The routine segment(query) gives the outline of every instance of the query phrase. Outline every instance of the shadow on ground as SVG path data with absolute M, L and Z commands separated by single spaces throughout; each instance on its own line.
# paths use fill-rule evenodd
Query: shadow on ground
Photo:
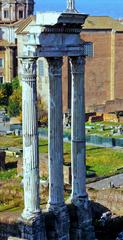
M 5 169 L 8 170 L 15 168 L 17 168 L 17 161 L 12 161 L 14 162 L 9 162 L 5 164 Z

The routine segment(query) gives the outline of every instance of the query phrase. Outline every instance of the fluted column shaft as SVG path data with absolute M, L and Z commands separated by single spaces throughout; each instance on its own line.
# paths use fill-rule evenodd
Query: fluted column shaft
M 49 208 L 59 207 L 64 205 L 64 194 L 63 173 L 63 124 L 62 103 L 62 58 L 47 58 L 48 63 L 49 67 L 49 94 L 48 105 L 48 129 L 49 151 L 49 202 Z
M 84 58 L 80 57 L 71 57 L 70 60 L 72 79 L 72 99 L 71 106 L 72 104 L 71 115 L 71 139 L 72 143 L 71 150 L 72 170 L 72 200 L 78 199 L 82 198 L 86 196 L 86 173 L 85 152 L 85 109 L 84 88 L 84 72 L 85 62 Z
M 37 101 L 36 80 L 36 59 L 30 58 L 26 59 L 22 59 L 23 74 L 22 75 L 22 110 L 23 120 L 22 118 L 23 124 L 23 165 L 24 187 L 24 210 L 22 214 L 22 217 L 26 219 L 30 218 L 37 214 L 40 210 L 39 189 L 39 163 L 38 144 L 38 140 L 37 119 Z

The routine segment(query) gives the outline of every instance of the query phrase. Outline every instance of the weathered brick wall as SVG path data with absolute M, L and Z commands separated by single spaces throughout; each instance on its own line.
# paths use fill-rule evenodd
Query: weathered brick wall
M 110 210 L 115 214 L 119 216 L 123 216 L 123 191 L 118 189 L 110 189 L 98 190 L 100 191 L 96 190 L 90 190 L 92 189 L 88 190 L 88 192 L 90 199 L 97 203 L 99 203 Z
M 108 112 L 106 113 L 110 112 L 121 111 L 123 110 L 123 99 L 114 99 L 116 100 L 107 101 L 105 105 L 104 106 L 104 112 Z
M 115 58 L 115 63 L 116 61 L 115 68 L 115 98 L 123 99 L 123 33 L 116 33 L 115 41 L 116 43 L 115 49 L 116 47 Z
M 92 58 L 87 57 L 86 59 L 85 74 L 85 93 L 86 107 L 86 111 L 88 108 L 88 106 L 92 105 L 101 104 L 110 99 L 110 78 L 111 70 L 110 72 L 111 60 L 111 32 L 109 31 L 83 31 L 81 35 L 81 39 L 85 41 L 93 42 L 94 46 L 94 57 Z
M 123 110 L 123 83 L 122 85 L 123 75 L 123 33 L 114 33 L 109 30 L 84 30 L 81 34 L 81 38 L 85 41 L 93 42 L 94 50 L 94 55 L 92 58 L 88 57 L 86 58 L 85 73 L 85 93 L 86 107 L 86 111 L 96 111 L 101 110 L 105 112 L 112 112 L 118 110 Z M 63 74 L 63 101 L 64 113 L 68 110 L 69 101 L 71 96 L 70 93 L 70 87 L 67 58 L 64 59 Z M 95 106 L 98 105 L 98 107 Z

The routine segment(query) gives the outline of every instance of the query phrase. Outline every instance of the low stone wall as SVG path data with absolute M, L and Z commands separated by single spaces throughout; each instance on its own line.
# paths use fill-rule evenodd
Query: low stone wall
M 16 223 L 4 223 L 0 222 L 0 240 L 7 240 L 9 236 L 21 237 L 21 235 L 20 231 L 18 227 L 18 224 Z
M 122 190 L 118 189 L 108 189 L 102 190 L 88 189 L 88 192 L 89 196 L 94 202 L 99 203 L 110 210 L 113 213 L 119 216 L 123 216 L 123 188 Z
M 116 114 L 112 114 L 104 113 L 103 116 L 103 121 L 110 122 L 114 122 L 118 123 L 119 119 L 118 121 L 118 118 Z
M 96 135 L 91 135 L 87 134 L 86 137 L 86 142 L 90 144 L 101 145 L 105 147 L 115 147 L 115 146 L 119 147 L 123 147 L 123 138 L 117 138 L 107 137 L 101 136 L 94 134 Z M 68 141 L 69 142 L 71 141 L 71 137 L 70 133 L 64 133 L 64 141 Z M 47 130 L 43 129 L 44 130 L 40 130 L 40 136 L 42 137 L 46 137 L 47 139 Z
M 123 147 L 123 138 L 118 138 L 104 137 L 96 135 L 86 135 L 86 142 L 90 144 L 101 145 L 105 147 L 117 147 L 115 146 L 119 147 Z
M 97 122 L 103 121 L 103 116 L 90 116 L 88 121 L 92 123 Z
M 119 116 L 119 122 L 122 123 L 123 123 L 123 116 Z

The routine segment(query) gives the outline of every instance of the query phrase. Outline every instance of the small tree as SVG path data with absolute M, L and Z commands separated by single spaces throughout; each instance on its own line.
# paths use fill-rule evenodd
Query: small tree
M 43 125 L 47 125 L 48 123 L 48 115 L 46 103 L 44 101 L 41 97 L 38 97 L 38 119 L 39 123 Z
M 14 90 L 12 95 L 10 96 L 9 101 L 8 110 L 10 117 L 15 117 L 19 115 L 20 115 L 20 114 L 22 110 L 22 92 L 21 88 L 16 89 Z
M 13 90 L 18 89 L 20 86 L 20 82 L 18 77 L 15 77 L 12 81 L 12 86 Z
M 0 84 L 0 105 L 3 105 L 8 106 L 9 98 L 11 95 L 13 91 L 12 86 L 12 84 L 10 83 L 6 83 L 4 84 Z

